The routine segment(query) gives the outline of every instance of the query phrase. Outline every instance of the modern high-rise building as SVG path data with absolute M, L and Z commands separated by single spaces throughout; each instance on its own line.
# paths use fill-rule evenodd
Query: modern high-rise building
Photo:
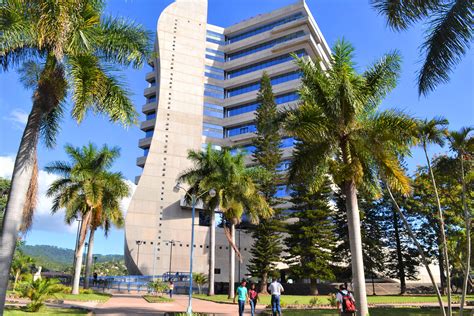
M 191 165 L 187 158 L 188 149 L 199 150 L 208 143 L 218 146 L 227 146 L 247 151 L 247 163 L 252 164 L 251 156 L 254 148 L 252 141 L 255 136 L 255 111 L 259 105 L 256 100 L 261 75 L 265 70 L 271 78 L 276 103 L 280 106 L 295 104 L 298 100 L 297 90 L 300 82 L 300 73 L 290 54 L 309 57 L 326 69 L 329 65 L 330 50 L 304 1 L 267 13 L 258 15 L 226 28 L 207 24 L 207 0 L 176 0 L 163 11 L 158 19 L 155 44 L 156 58 L 151 62 L 152 70 L 145 76 L 149 86 L 144 91 L 146 102 L 141 111 L 147 116 L 140 126 L 145 135 L 139 142 L 139 147 L 143 149 L 143 155 L 137 159 L 137 165 L 143 169 L 141 175 L 136 178 L 137 187 L 127 213 L 125 228 L 125 259 L 130 273 L 148 275 L 189 271 L 189 256 L 191 244 L 191 209 L 181 202 L 183 193 L 172 192 L 178 175 Z M 209 258 L 209 229 L 204 216 L 196 216 L 194 271 L 207 273 Z M 217 227 L 216 242 L 216 282 L 228 281 L 229 245 L 222 230 Z M 243 256 L 243 263 L 236 263 L 236 278 L 244 277 L 247 272 L 246 266 L 250 257 L 249 249 L 251 242 L 250 237 L 243 231 L 237 231 L 236 242 Z M 278 170 L 283 171 L 289 166 L 294 139 L 285 137 L 281 144 L 283 159 Z M 286 187 L 281 185 L 277 193 L 278 197 L 286 195 Z

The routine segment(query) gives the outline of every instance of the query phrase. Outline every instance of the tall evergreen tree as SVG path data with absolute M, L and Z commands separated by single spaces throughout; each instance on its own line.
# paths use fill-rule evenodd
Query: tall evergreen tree
M 402 222 L 392 204 L 389 196 L 382 196 L 374 205 L 382 220 L 381 226 L 384 232 L 387 248 L 386 256 L 385 275 L 391 278 L 397 278 L 400 282 L 400 294 L 406 294 L 406 280 L 417 280 L 418 270 L 421 263 L 418 255 L 418 251 L 407 234 Z M 407 218 L 410 220 L 414 218 L 402 210 Z
M 316 284 L 318 279 L 325 280 L 330 280 L 334 278 L 332 263 L 332 258 L 336 243 L 334 232 L 335 226 L 331 218 L 333 211 L 329 203 L 330 201 L 331 189 L 328 181 L 320 190 L 313 192 L 307 183 L 299 183 L 292 186 L 292 199 L 293 207 L 296 211 L 291 217 L 297 219 L 286 227 L 289 236 L 285 240 L 289 255 L 287 261 L 290 266 L 290 273 L 296 277 L 302 279 L 310 279 L 312 294 L 317 294 Z
M 281 160 L 281 151 L 280 146 L 281 140 L 281 136 L 279 132 L 278 115 L 278 111 L 273 94 L 270 77 L 264 72 L 261 79 L 260 88 L 257 98 L 259 106 L 256 112 L 256 123 L 257 135 L 255 142 L 254 162 L 258 164 L 266 171 L 266 176 L 259 182 L 259 188 L 270 206 L 274 206 L 279 203 L 274 197 L 277 190 L 276 186 L 280 180 L 280 176 L 276 169 Z M 280 231 L 281 231 L 281 222 L 279 218 L 278 212 L 271 218 L 262 220 L 259 225 L 252 230 L 252 234 L 254 241 L 251 250 L 252 257 L 248 268 L 252 276 L 260 278 L 260 285 L 259 292 L 266 293 L 267 289 L 268 277 L 275 274 L 276 263 L 280 260 L 282 251 Z

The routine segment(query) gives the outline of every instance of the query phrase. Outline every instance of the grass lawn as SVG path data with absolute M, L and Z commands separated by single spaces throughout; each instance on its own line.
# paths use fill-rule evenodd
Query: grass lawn
M 145 295 L 143 297 L 147 302 L 152 303 L 159 303 L 168 302 L 172 302 L 175 300 L 165 297 L 161 296 Z
M 392 309 L 384 308 L 374 308 L 370 310 L 370 315 L 373 316 L 439 316 L 439 310 L 435 309 L 404 308 L 390 308 Z M 284 313 L 285 316 L 337 316 L 340 314 L 338 312 L 329 310 L 285 310 Z M 271 312 L 266 312 L 262 315 L 268 316 L 271 315 Z M 458 313 L 454 313 L 453 315 L 458 315 Z
M 80 294 L 76 295 L 70 294 L 64 294 L 62 293 L 56 294 L 56 298 L 60 300 L 82 301 L 87 301 L 106 302 L 111 296 L 112 295 L 107 293 L 103 293 L 95 292 L 97 293 L 87 294 Z
M 437 303 L 437 296 L 368 296 L 368 304 L 390 304 L 403 303 L 401 304 L 410 303 Z M 284 295 L 281 296 L 282 305 L 309 305 L 309 301 L 314 297 L 312 296 Z M 194 295 L 194 297 L 206 300 L 223 303 L 230 303 L 233 301 L 227 298 L 227 295 L 217 295 L 213 296 L 201 295 Z M 322 295 L 318 295 L 318 305 L 329 305 L 329 296 Z M 268 295 L 266 296 L 260 296 L 260 304 L 269 305 L 271 297 Z M 459 302 L 460 296 L 458 295 L 453 295 L 453 302 Z M 468 300 L 474 300 L 474 295 L 468 296 Z M 444 297 L 445 301 L 446 297 Z
M 42 316 L 43 315 L 67 315 L 71 316 L 80 315 L 88 315 L 89 313 L 88 311 L 84 310 L 77 309 L 71 308 L 53 308 L 45 307 L 38 312 L 36 313 L 25 312 L 20 309 L 21 308 L 8 306 L 5 309 L 4 314 L 5 316 L 28 315 Z

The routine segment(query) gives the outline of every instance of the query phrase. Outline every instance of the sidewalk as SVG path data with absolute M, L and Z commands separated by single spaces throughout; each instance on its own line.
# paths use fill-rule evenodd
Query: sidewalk
M 97 305 L 93 308 L 95 315 L 111 315 L 115 316 L 122 315 L 165 315 L 165 312 L 185 312 L 188 304 L 188 297 L 184 295 L 174 295 L 173 297 L 174 301 L 169 303 L 149 303 L 142 298 L 141 295 L 133 294 L 114 294 L 107 302 Z M 238 315 L 238 306 L 230 304 L 221 304 L 213 302 L 201 300 L 193 298 L 193 312 L 207 313 L 222 316 Z M 256 307 L 259 313 L 265 308 L 262 304 Z M 250 315 L 250 306 L 246 305 L 246 314 Z

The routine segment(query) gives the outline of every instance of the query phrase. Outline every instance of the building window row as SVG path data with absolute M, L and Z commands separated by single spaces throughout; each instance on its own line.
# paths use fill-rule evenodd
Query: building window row
M 224 75 L 217 74 L 212 72 L 205 72 L 204 74 L 206 77 L 215 79 L 220 80 L 224 80 Z
M 255 111 L 257 110 L 261 103 L 257 102 L 252 102 L 250 103 L 249 103 L 230 108 L 227 108 L 225 112 L 225 117 L 230 117 L 250 112 Z M 275 102 L 277 105 L 286 103 L 298 100 L 300 95 L 296 92 L 292 92 L 290 93 L 283 94 L 281 95 L 275 96 Z
M 149 130 L 145 131 L 145 136 L 146 138 L 151 137 L 153 136 L 154 132 L 153 128 L 152 130 Z
M 209 84 L 206 83 L 204 86 L 204 95 L 220 99 L 223 99 L 224 97 L 224 89 L 221 87 L 215 85 Z
M 154 80 L 148 83 L 148 87 L 156 87 L 156 81 Z
M 281 198 L 290 196 L 293 191 L 286 186 L 288 185 L 278 185 L 276 188 L 276 192 L 274 196 L 274 197 Z
M 256 151 L 256 146 L 250 144 L 242 146 L 233 148 L 230 150 L 233 155 L 237 154 L 237 153 L 241 152 L 245 154 L 252 154 Z M 296 144 L 296 140 L 292 137 L 286 137 L 281 140 L 279 147 L 280 148 L 285 148 L 292 147 Z
M 252 83 L 248 84 L 227 90 L 226 91 L 226 97 L 231 97 L 246 93 L 253 91 L 259 90 L 260 86 L 260 81 L 259 81 Z M 297 71 L 293 71 L 295 72 L 292 72 L 281 75 L 274 77 L 271 78 L 271 85 L 275 85 L 289 81 L 299 79 L 301 76 L 301 72 Z
M 299 31 L 294 33 L 266 42 L 232 53 L 226 54 L 226 61 L 229 61 L 237 59 L 263 50 L 268 49 L 278 44 L 286 42 L 296 38 L 301 37 L 305 35 L 305 31 Z
M 223 118 L 223 107 L 218 105 L 213 104 L 206 102 L 205 101 L 203 109 L 203 113 L 204 115 L 218 118 Z
M 147 103 L 152 103 L 157 101 L 156 95 L 146 98 L 146 103 L 149 104 Z
M 291 163 L 291 160 L 283 160 L 277 165 L 276 170 L 278 173 L 282 173 L 287 171 L 290 167 Z
M 226 44 L 228 44 L 236 42 L 255 35 L 265 32 L 274 28 L 275 27 L 300 19 L 304 17 L 304 15 L 302 12 L 298 12 L 298 13 L 288 16 L 284 18 L 264 25 L 250 30 L 240 34 L 232 36 L 227 36 L 226 39 Z
M 146 156 L 144 157 L 148 156 L 149 150 L 149 148 L 145 148 L 143 151 L 143 156 Z
M 259 70 L 260 70 L 276 65 L 284 63 L 290 61 L 294 60 L 292 55 L 293 53 L 299 57 L 302 57 L 307 55 L 306 51 L 304 49 L 294 52 L 283 55 L 267 60 L 237 69 L 232 71 L 226 72 L 226 79 L 230 79 Z
M 225 61 L 225 57 L 224 53 L 217 50 L 206 48 L 206 52 L 205 57 L 209 59 L 221 62 L 223 62 Z
M 207 30 L 206 35 L 206 39 L 208 42 L 217 43 L 215 44 L 225 45 L 225 37 L 224 35 L 213 31 Z
M 154 110 L 153 112 L 147 113 L 146 116 L 146 120 L 151 120 L 156 118 L 156 113 Z
M 244 134 L 249 133 L 256 132 L 256 125 L 254 124 L 244 124 L 246 125 L 242 125 L 226 129 L 226 137 L 229 137 Z
M 223 138 L 223 127 L 215 124 L 207 123 L 203 123 L 203 135 L 208 137 L 219 138 Z

